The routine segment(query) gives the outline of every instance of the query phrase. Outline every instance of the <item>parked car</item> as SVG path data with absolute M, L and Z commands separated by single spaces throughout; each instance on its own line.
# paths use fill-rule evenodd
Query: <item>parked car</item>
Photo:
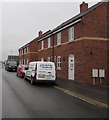
M 20 64 L 19 66 L 18 64 L 17 70 L 17 74 L 16 72 L 17 76 L 24 77 L 25 75 L 25 67 L 26 69 L 28 65 Z
M 16 71 L 17 67 L 17 62 L 15 61 L 7 61 L 5 66 L 5 70 L 10 71 Z
M 37 61 L 33 61 L 35 62 L 30 62 L 28 68 L 26 68 L 25 76 L 24 79 L 27 79 L 31 81 L 31 84 L 34 84 L 34 82 L 44 82 L 55 83 L 56 79 L 56 77 L 55 64 L 53 62 L 49 62 Z
M 10 71 L 16 71 L 17 69 L 17 67 L 19 63 L 19 61 L 18 63 L 19 59 L 17 55 L 8 55 L 8 57 L 6 61 L 5 62 L 5 70 Z

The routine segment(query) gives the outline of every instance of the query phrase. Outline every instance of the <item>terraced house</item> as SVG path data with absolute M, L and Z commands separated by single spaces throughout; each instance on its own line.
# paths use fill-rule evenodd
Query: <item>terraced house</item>
M 36 41 L 36 48 L 39 48 L 35 50 L 37 58 L 35 60 L 51 61 L 55 62 L 57 73 L 57 77 L 64 80 L 73 80 L 76 82 L 88 84 L 99 84 L 103 85 L 105 84 L 109 84 L 109 66 L 108 61 L 109 61 L 108 57 L 109 55 L 108 51 L 109 51 L 108 47 L 109 43 L 109 36 L 108 29 L 109 25 L 108 24 L 109 2 L 100 2 L 93 6 L 89 8 L 87 3 L 83 2 L 80 6 L 80 13 L 77 15 L 66 21 L 52 30 L 50 30 L 44 33 L 44 34 L 40 31 L 38 37 L 33 41 Z M 20 47 L 19 52 L 19 54 L 21 49 Z
M 20 48 L 19 48 L 18 52 L 19 50 L 19 63 L 22 64 L 28 64 L 30 62 L 34 61 L 38 59 L 38 54 L 37 50 L 38 52 L 38 47 L 35 46 L 38 46 L 38 43 L 36 39 L 34 39 L 28 43 Z

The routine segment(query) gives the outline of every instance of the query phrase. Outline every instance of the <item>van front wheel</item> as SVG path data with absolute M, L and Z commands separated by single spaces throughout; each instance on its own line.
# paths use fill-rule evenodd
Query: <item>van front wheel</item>
M 34 79 L 35 78 L 31 77 L 31 85 L 34 85 Z

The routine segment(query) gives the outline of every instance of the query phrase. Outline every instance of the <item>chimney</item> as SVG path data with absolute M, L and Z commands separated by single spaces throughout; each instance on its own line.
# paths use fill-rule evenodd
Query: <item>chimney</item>
M 80 4 L 80 13 L 87 9 L 88 9 L 88 3 L 82 2 L 84 3 Z
M 40 38 L 41 34 L 42 36 L 42 31 L 40 30 L 38 34 Z

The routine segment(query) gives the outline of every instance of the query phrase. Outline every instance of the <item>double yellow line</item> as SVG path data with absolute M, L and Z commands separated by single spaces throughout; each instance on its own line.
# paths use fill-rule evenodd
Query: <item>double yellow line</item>
M 80 94 L 73 91 L 68 90 L 64 88 L 58 86 L 54 86 L 54 88 L 58 89 L 69 95 L 80 99 L 88 103 L 101 107 L 108 109 L 109 109 L 109 105 L 106 104 L 97 100 L 91 98 Z

